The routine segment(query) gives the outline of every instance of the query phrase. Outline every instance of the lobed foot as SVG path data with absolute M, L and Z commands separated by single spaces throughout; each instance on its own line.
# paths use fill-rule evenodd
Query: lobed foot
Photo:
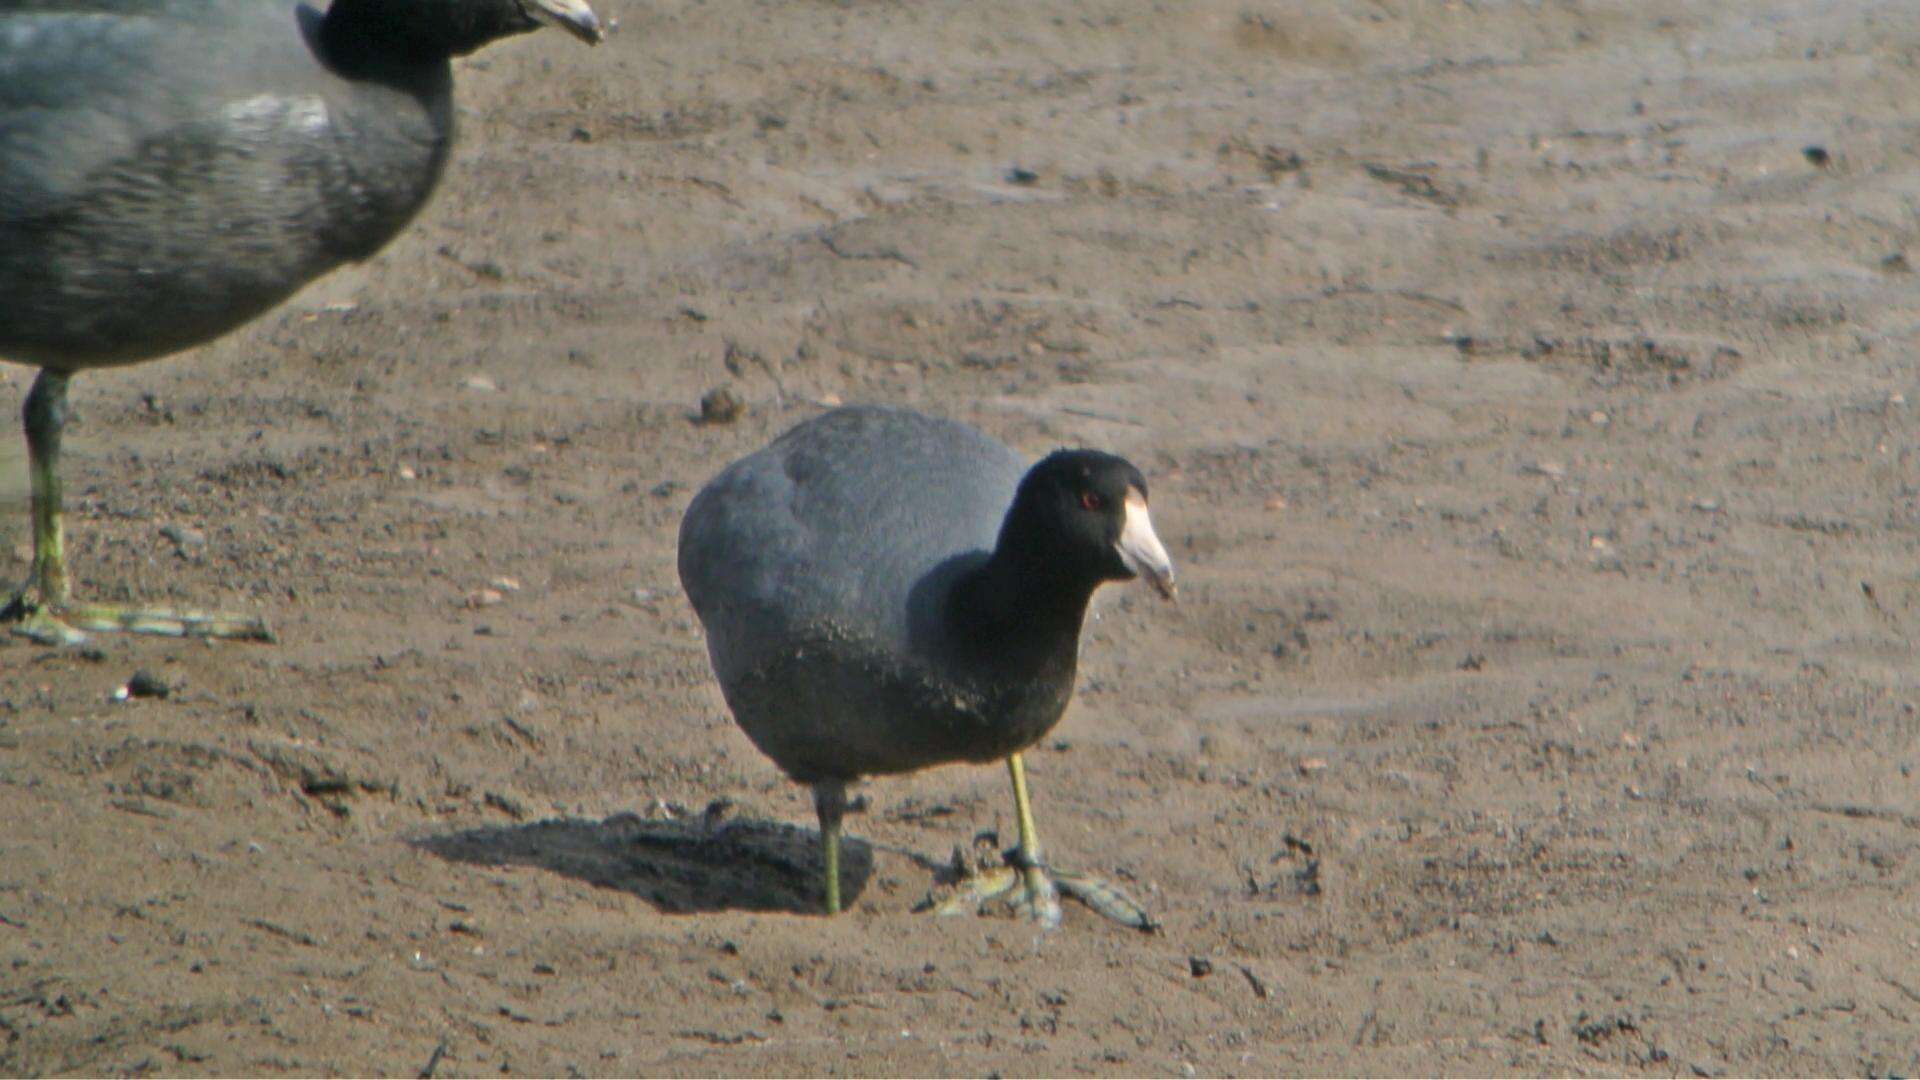
M 273 642 L 273 635 L 265 620 L 259 617 L 119 605 L 71 603 L 51 604 L 41 602 L 31 589 L 13 598 L 0 613 L 0 623 L 12 623 L 11 632 L 45 645 L 70 646 L 84 642 L 91 633 L 135 633 L 165 636 Z
M 72 602 L 65 567 L 61 485 L 58 474 L 61 439 L 66 420 L 69 372 L 43 367 L 28 395 L 22 412 L 29 451 L 34 558 L 28 583 L 0 609 L 0 624 L 11 623 L 14 633 L 48 645 L 76 645 L 93 632 L 128 632 L 169 636 L 272 641 L 272 634 L 263 619 L 211 613 Z
M 1065 871 L 1050 871 L 1038 864 L 1000 866 L 965 877 L 957 894 L 935 907 L 937 914 L 948 915 L 978 913 L 997 901 L 1009 904 L 1018 915 L 1033 920 L 1049 931 L 1061 922 L 1060 893 L 1071 896 L 1105 917 L 1133 929 L 1151 932 L 1159 927 L 1146 910 L 1117 886 L 1094 876 Z M 1021 862 L 1018 850 L 1008 856 L 1013 863 Z
M 1056 882 L 1061 891 L 1083 903 L 1097 913 L 1130 928 L 1150 933 L 1157 931 L 1160 926 L 1145 909 L 1115 884 L 1098 877 L 1065 871 L 1056 871 Z
M 1061 921 L 1061 908 L 1055 882 L 1042 868 L 1034 867 L 1022 870 L 1012 866 L 1000 866 L 971 875 L 962 881 L 958 892 L 934 909 L 940 915 L 978 914 L 996 901 L 1005 901 L 1021 916 L 1035 921 L 1045 930 L 1055 929 Z

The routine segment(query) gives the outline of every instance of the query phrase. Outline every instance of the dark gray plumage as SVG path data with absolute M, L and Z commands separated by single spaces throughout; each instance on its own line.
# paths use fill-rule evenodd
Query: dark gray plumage
M 1019 753 L 1051 729 L 1069 703 L 1086 605 L 1098 584 L 1143 574 L 1171 596 L 1172 569 L 1147 517 L 1145 480 L 1123 459 L 1092 451 L 1060 451 L 1030 469 L 1014 452 L 968 426 L 897 409 L 858 407 L 826 412 L 724 470 L 693 499 L 681 527 L 680 577 L 707 633 L 710 658 L 729 705 L 750 739 L 794 779 L 814 786 L 828 860 L 828 907 L 838 907 L 837 832 L 846 784 L 862 776 L 908 771 L 948 762 L 1008 759 L 1013 769 L 1029 900 L 1042 917 L 1058 919 L 1033 838 Z M 1095 906 L 1121 904 L 1111 888 L 1061 874 L 1069 891 L 1096 890 Z M 1144 926 L 1147 916 L 1128 900 L 1126 920 Z
M 258 636 L 258 621 L 69 605 L 59 534 L 58 448 L 67 378 L 78 370 L 149 360 L 208 341 L 246 322 L 342 262 L 367 258 L 395 236 L 422 206 L 443 172 L 453 135 L 450 58 L 546 23 L 597 42 L 602 27 L 584 0 L 337 0 L 324 12 L 299 0 L 9 0 L 0 11 L 0 358 L 41 367 L 25 411 L 34 483 L 35 559 L 33 578 L 7 609 L 33 636 L 74 641 L 85 628 Z

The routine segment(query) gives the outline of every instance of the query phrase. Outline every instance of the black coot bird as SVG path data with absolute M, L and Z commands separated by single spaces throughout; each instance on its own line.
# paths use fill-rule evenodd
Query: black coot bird
M 63 559 L 59 456 L 68 382 L 75 371 L 147 361 L 209 341 L 245 323 L 342 262 L 368 258 L 399 232 L 425 202 L 444 169 L 453 135 L 450 58 L 545 24 L 597 43 L 602 25 L 584 0 L 335 0 L 324 12 L 302 0 L 8 0 L 0 5 L 0 358 L 41 368 L 23 408 L 31 474 L 34 553 L 30 579 L 0 614 L 20 632 L 48 642 L 76 642 L 92 629 L 265 639 L 260 619 L 73 602 Z
M 1171 599 L 1173 568 L 1149 521 L 1146 481 L 1125 459 L 1091 450 L 1058 451 L 1030 468 L 1012 450 L 964 424 L 891 408 L 848 406 L 811 419 L 721 472 L 693 499 L 680 529 L 678 572 L 706 632 L 710 659 L 731 710 L 749 738 L 795 780 L 812 786 L 823 841 L 826 910 L 839 910 L 838 841 L 847 785 L 862 776 L 906 772 L 948 762 L 1008 760 L 1020 837 L 1009 867 L 978 879 L 944 910 L 968 910 L 1004 894 L 1048 926 L 1060 919 L 1055 884 L 1108 916 L 1143 929 L 1154 925 L 1144 910 L 1113 887 L 1090 877 L 1047 871 L 1034 830 L 1021 753 L 1056 725 L 1072 693 L 1082 624 L 1092 593 L 1103 582 L 1143 577 Z

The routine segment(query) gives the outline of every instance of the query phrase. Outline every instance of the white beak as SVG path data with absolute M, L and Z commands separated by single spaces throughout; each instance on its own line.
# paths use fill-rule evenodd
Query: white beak
M 589 44 L 598 44 L 604 37 L 604 29 L 597 15 L 584 0 L 525 0 L 526 11 L 535 20 L 561 29 Z
M 1173 599 L 1175 595 L 1174 573 L 1169 556 L 1153 529 L 1144 495 L 1136 489 L 1130 489 L 1126 497 L 1122 530 L 1116 545 L 1118 553 L 1124 565 L 1137 576 L 1145 578 L 1164 598 Z

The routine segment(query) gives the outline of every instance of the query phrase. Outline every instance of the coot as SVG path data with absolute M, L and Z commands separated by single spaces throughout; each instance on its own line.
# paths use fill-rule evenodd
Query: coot
M 603 29 L 585 0 L 335 0 L 324 13 L 302 0 L 31 0 L 0 5 L 0 358 L 41 368 L 23 408 L 31 477 L 34 556 L 29 580 L 0 613 L 28 637 L 70 643 L 94 629 L 245 638 L 268 637 L 261 619 L 73 602 L 63 556 L 59 458 L 69 378 L 79 370 L 147 361 L 209 341 L 241 325 L 340 263 L 369 257 L 400 231 L 427 199 L 444 169 L 453 135 L 450 58 L 546 23 L 595 43 Z
M 1008 868 L 975 880 L 946 910 L 969 909 L 1005 893 L 1048 926 L 1060 919 L 1055 884 L 1113 918 L 1144 929 L 1154 925 L 1145 911 L 1110 884 L 1045 868 L 1033 825 L 1021 753 L 1056 725 L 1072 693 L 1082 625 L 1090 598 L 1102 582 L 1143 577 L 1171 599 L 1173 568 L 1149 521 L 1146 480 L 1123 458 L 1092 450 L 1060 450 L 1029 468 L 1012 450 L 963 424 L 893 408 L 848 406 L 819 415 L 722 471 L 693 500 L 681 525 L 678 571 L 706 633 L 710 659 L 730 708 L 749 738 L 793 779 L 812 786 L 823 841 L 826 910 L 839 910 L 838 843 L 847 785 L 860 777 L 912 771 L 942 763 L 1008 761 L 1020 838 Z

